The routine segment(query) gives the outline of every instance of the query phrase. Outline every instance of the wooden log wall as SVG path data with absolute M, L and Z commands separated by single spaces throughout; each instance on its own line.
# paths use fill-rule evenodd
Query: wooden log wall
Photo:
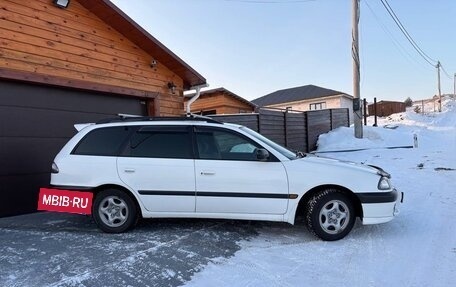
M 326 133 L 333 129 L 343 126 L 349 126 L 349 110 L 345 108 L 339 109 L 328 109 L 315 111 L 299 112 L 290 112 L 262 109 L 256 114 L 248 114 L 212 116 L 216 120 L 238 124 L 246 126 L 260 133 L 266 137 L 292 150 L 308 152 L 316 149 L 316 145 L 319 135 Z
M 400 102 L 380 101 L 381 102 L 377 102 L 377 116 L 381 117 L 385 117 L 395 113 L 399 113 L 407 111 L 406 110 L 406 108 L 405 103 Z M 369 116 L 371 116 L 375 115 L 374 108 L 374 104 L 372 104 L 368 106 L 368 110 Z
M 183 100 L 182 96 L 183 80 L 159 62 L 153 69 L 150 65 L 153 56 L 142 50 L 76 1 L 72 1 L 67 9 L 61 9 L 54 6 L 51 0 L 35 0 L 31 1 L 15 0 L 1 0 L 0 5 L 0 68 L 68 79 L 103 85 L 113 86 L 150 92 L 150 95 L 160 93 L 160 115 L 174 115 L 183 113 Z M 177 84 L 177 95 L 171 95 L 167 85 L 168 81 Z
M 238 113 L 242 110 L 249 112 L 253 112 L 254 108 L 246 103 L 238 100 L 229 95 L 222 92 L 217 92 L 217 93 L 201 95 L 192 105 L 191 108 L 192 113 L 198 113 L 202 111 L 216 110 L 216 114 L 227 114 Z

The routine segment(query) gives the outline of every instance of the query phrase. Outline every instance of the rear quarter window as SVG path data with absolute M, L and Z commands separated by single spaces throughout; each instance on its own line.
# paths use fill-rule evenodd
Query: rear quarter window
M 130 134 L 133 127 L 129 126 L 124 126 L 122 127 L 112 127 L 102 128 L 96 129 L 90 132 L 83 138 L 81 140 L 73 150 L 72 154 L 79 155 L 87 155 L 110 156 L 115 156 L 119 155 L 121 149 L 127 138 Z
M 132 135 L 126 147 L 126 150 L 123 155 L 130 157 L 157 158 L 189 159 L 193 158 L 192 145 L 191 138 L 187 127 L 147 127 L 139 130 Z

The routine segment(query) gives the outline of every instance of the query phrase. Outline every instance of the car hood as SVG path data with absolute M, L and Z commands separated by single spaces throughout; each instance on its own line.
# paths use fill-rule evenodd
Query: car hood
M 376 174 L 387 177 L 391 176 L 381 168 L 376 166 L 363 164 L 364 163 L 359 163 L 348 161 L 341 160 L 332 158 L 319 156 L 311 154 L 306 154 L 306 156 L 297 161 L 315 164 L 319 164 L 328 166 L 329 165 L 335 167 L 344 168 L 348 168 L 353 170 L 357 170 L 361 172 L 365 172 L 373 174 Z

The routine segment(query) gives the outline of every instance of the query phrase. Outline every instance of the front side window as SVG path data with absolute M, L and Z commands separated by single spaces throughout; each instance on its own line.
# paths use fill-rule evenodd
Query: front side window
M 244 126 L 243 125 L 240 129 L 252 136 L 257 140 L 271 147 L 281 154 L 289 159 L 293 160 L 298 158 L 296 154 L 284 147 L 283 147 L 267 138 L 260 134 Z
M 187 159 L 193 158 L 191 140 L 190 135 L 186 127 L 155 127 L 151 126 L 141 128 L 133 134 L 127 144 L 124 156 L 150 158 L 164 158 Z
M 86 135 L 78 144 L 73 151 L 72 154 L 81 155 L 112 156 L 116 156 L 119 154 L 121 147 L 134 127 L 128 126 L 124 127 L 113 127 L 101 128 L 93 130 Z
M 257 159 L 256 152 L 257 148 L 261 148 L 258 144 L 241 135 L 231 132 L 218 129 L 205 128 L 199 127 L 196 132 L 196 140 L 198 153 L 200 159 L 238 160 L 256 161 Z

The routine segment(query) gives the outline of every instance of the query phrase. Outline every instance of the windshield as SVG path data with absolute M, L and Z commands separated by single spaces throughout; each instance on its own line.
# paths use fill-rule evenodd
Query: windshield
M 293 152 L 272 141 L 258 133 L 246 127 L 242 126 L 241 125 L 240 129 L 246 132 L 253 137 L 261 142 L 262 142 L 271 147 L 284 156 L 291 160 L 296 159 L 299 157 Z

